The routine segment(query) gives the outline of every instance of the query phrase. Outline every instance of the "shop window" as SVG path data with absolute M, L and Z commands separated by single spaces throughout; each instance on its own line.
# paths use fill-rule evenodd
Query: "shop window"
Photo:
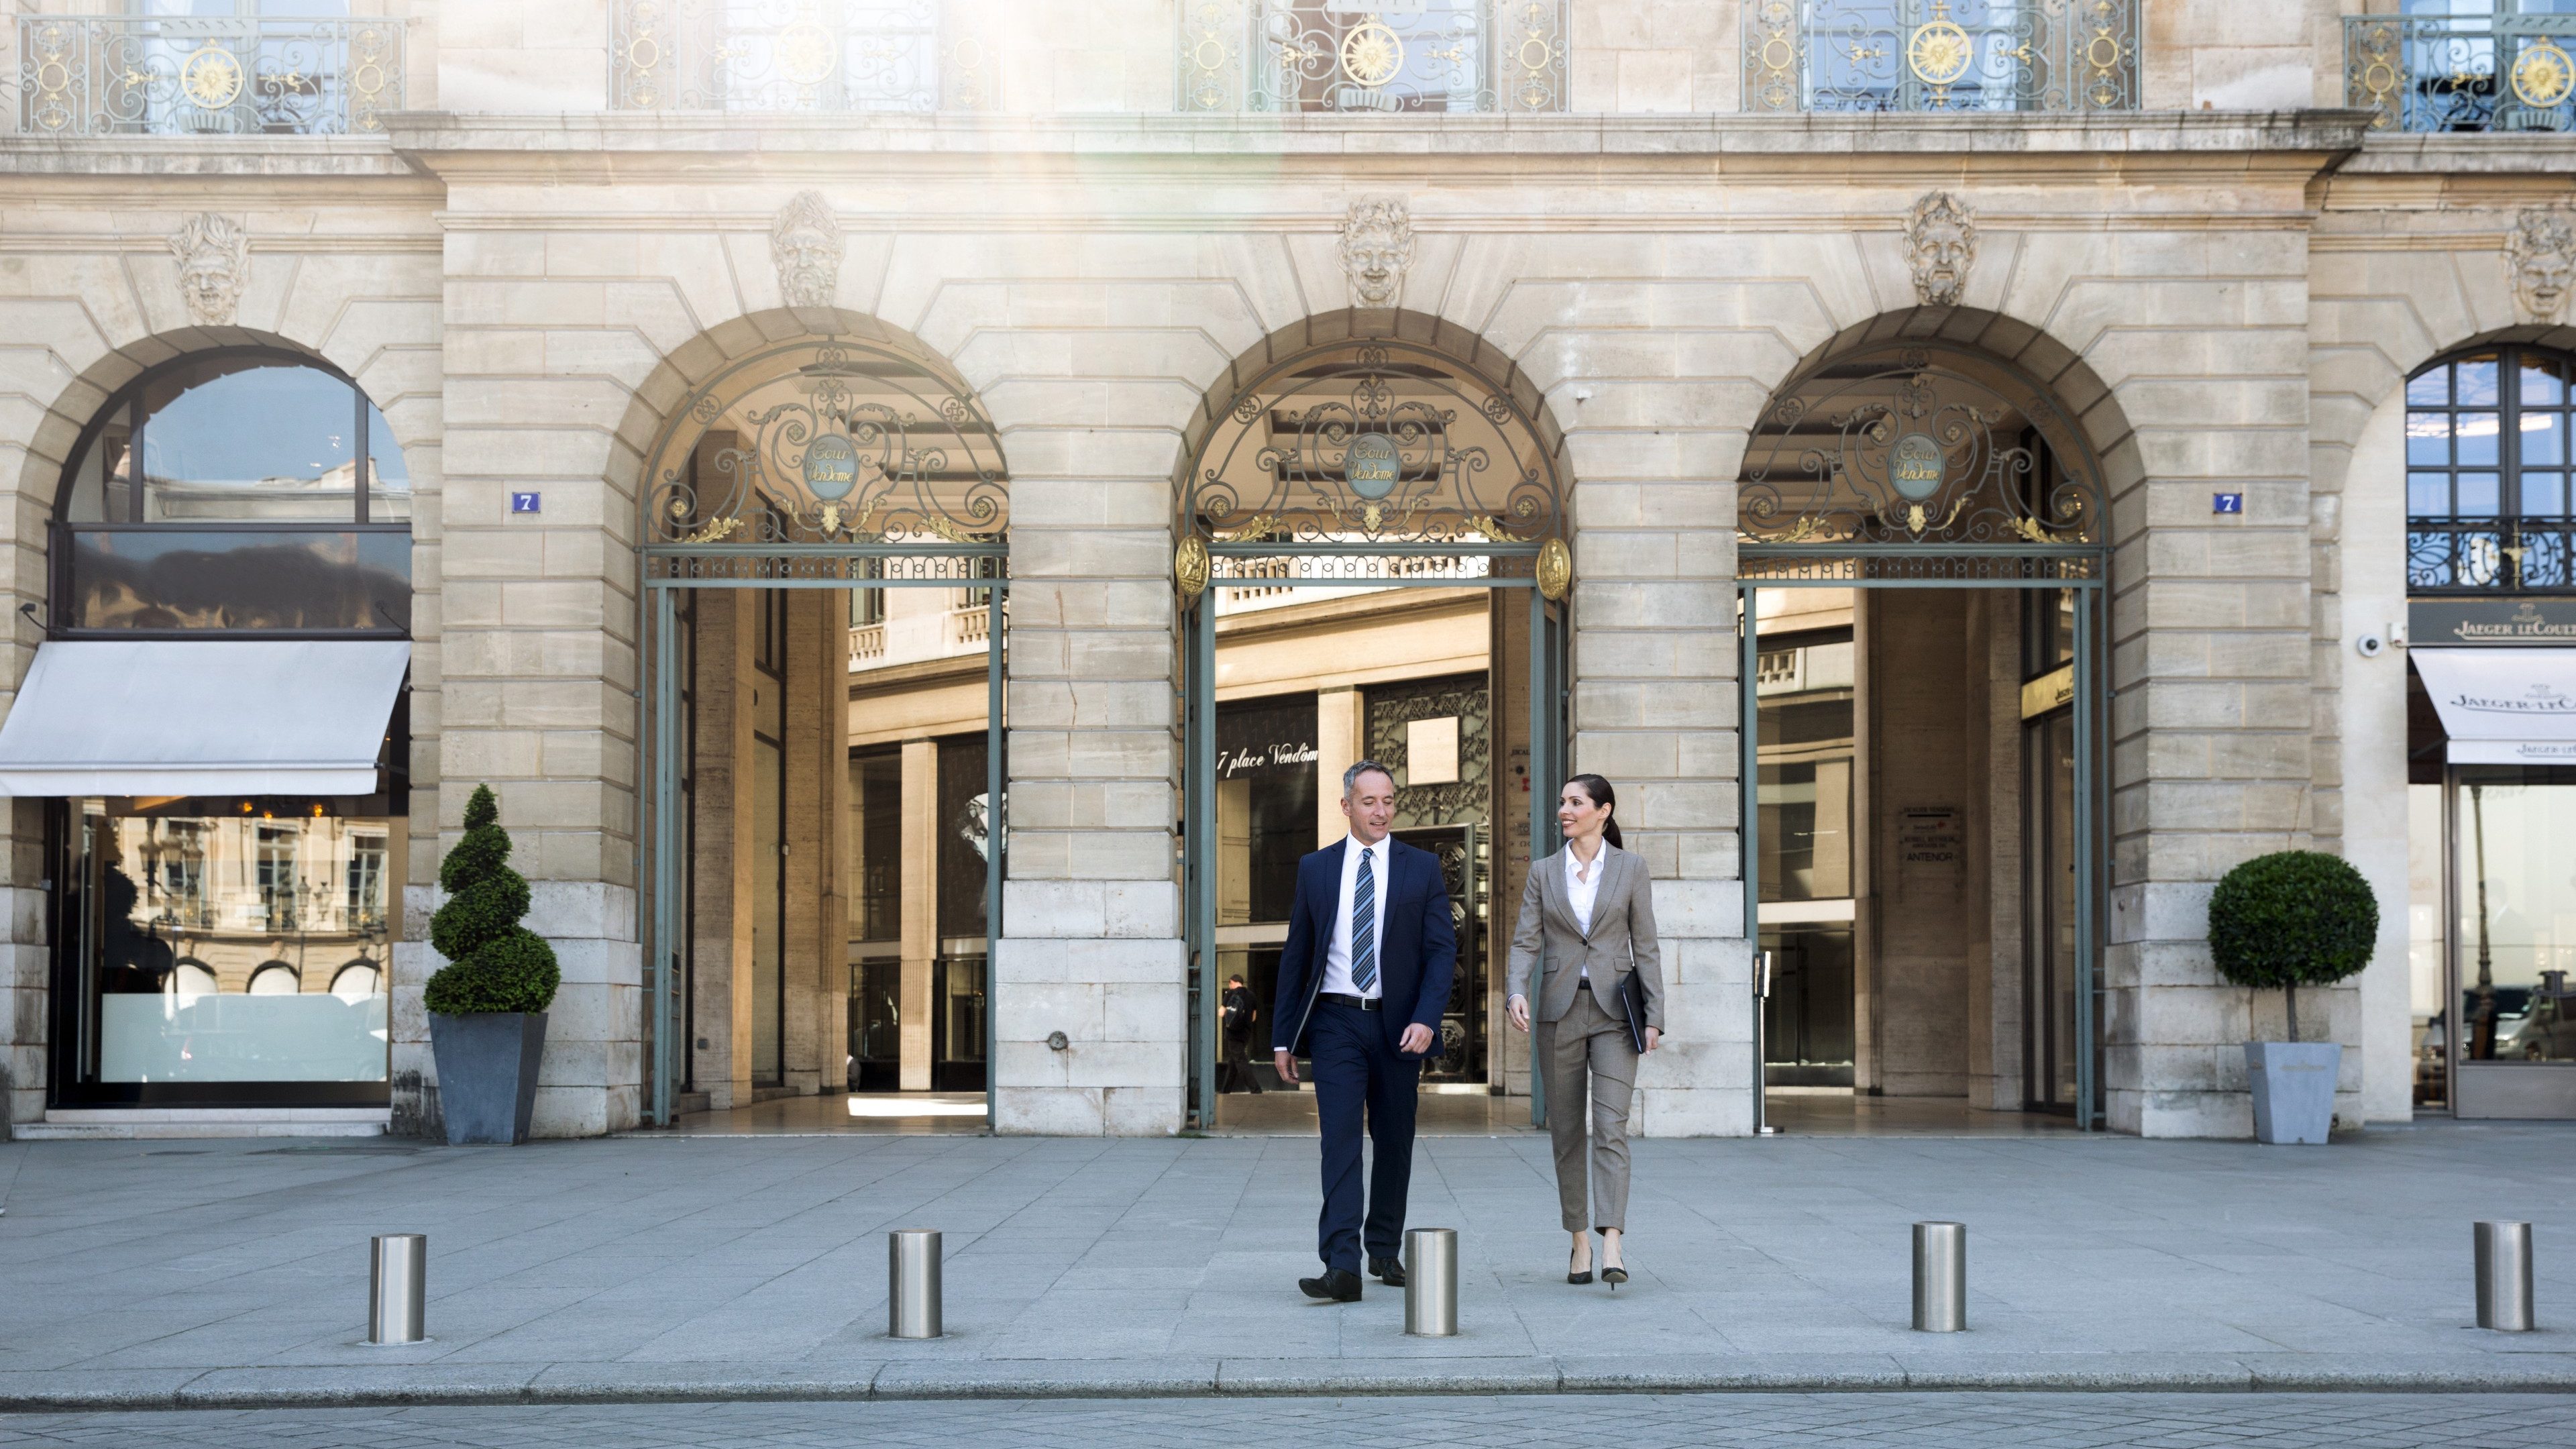
M 2441 361 L 2410 379 L 2406 392 L 2406 478 L 2408 525 L 2408 586 L 2412 593 L 2475 594 L 2576 591 L 2570 551 L 2571 377 L 2576 359 L 2541 349 L 2512 346 L 2480 349 Z
M 250 347 L 196 354 L 147 371 L 109 401 L 75 445 L 58 498 L 52 623 L 56 634 L 223 631 L 400 634 L 408 630 L 410 477 L 384 416 L 344 374 L 284 351 Z
M 209 802 L 71 801 L 59 868 L 57 1080 L 61 1100 L 92 1103 L 378 1104 L 387 1083 L 386 894 L 399 862 L 358 865 L 359 852 L 399 849 L 391 821 L 310 814 L 205 814 Z M 293 883 L 355 882 L 357 897 L 330 890 L 306 899 Z M 183 896 L 166 889 L 176 867 L 191 891 Z

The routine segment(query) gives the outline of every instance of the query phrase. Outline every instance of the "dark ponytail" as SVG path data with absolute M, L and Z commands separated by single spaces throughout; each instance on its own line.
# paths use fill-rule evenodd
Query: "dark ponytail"
M 1624 849 L 1624 843 L 1615 816 L 1615 793 L 1607 780 L 1600 775 L 1587 773 L 1571 777 L 1566 783 L 1582 787 L 1591 803 L 1612 810 L 1612 817 L 1604 823 L 1604 839 L 1612 846 Z

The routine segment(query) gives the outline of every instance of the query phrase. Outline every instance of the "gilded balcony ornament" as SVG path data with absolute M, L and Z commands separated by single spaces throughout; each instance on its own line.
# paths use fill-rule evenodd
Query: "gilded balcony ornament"
M 2510 74 L 2513 93 L 2524 105 L 2543 110 L 2554 108 L 2567 100 L 2572 90 L 2576 90 L 2576 63 L 2554 40 L 2542 38 L 2524 47 L 2514 64 Z
M 240 61 L 230 52 L 210 42 L 188 56 L 181 64 L 180 84 L 191 103 L 208 110 L 219 110 L 232 104 L 243 91 L 244 75 Z
M 1937 88 L 1948 88 L 1966 75 L 1975 59 L 1975 46 L 1965 30 L 1950 19 L 1946 0 L 1935 0 L 1932 18 L 1914 29 L 1906 44 L 1907 65 L 1917 79 Z
M 1184 534 L 1175 549 L 1173 571 L 1175 585 L 1184 607 L 1194 604 L 1210 583 L 1211 559 L 1206 542 L 1195 534 Z
M 1570 592 L 1573 576 L 1573 562 L 1569 548 L 1561 537 L 1550 537 L 1543 542 L 1536 564 L 1536 584 L 1542 596 L 1551 602 L 1562 602 Z
M 1396 32 L 1381 21 L 1372 19 L 1361 22 L 1347 33 L 1339 49 L 1342 71 L 1356 84 L 1373 89 L 1383 87 L 1402 71 L 1406 48 Z

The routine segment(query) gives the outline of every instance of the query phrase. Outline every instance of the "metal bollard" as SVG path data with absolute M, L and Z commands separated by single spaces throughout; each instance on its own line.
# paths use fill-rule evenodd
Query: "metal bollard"
M 928 1339 L 942 1336 L 941 1234 L 938 1230 L 910 1229 L 889 1232 L 889 1337 L 904 1339 Z
M 2530 1225 L 2526 1222 L 2479 1221 L 2473 1224 L 2476 1319 L 2478 1328 L 2506 1332 L 2528 1332 L 2535 1327 Z
M 1950 1221 L 1928 1221 L 1913 1223 L 1913 1330 L 1927 1332 L 1957 1332 L 1965 1330 L 1966 1265 L 1964 1224 Z
M 1408 1229 L 1405 1236 L 1404 1262 L 1406 1275 L 1404 1332 L 1416 1336 L 1455 1336 L 1458 1332 L 1458 1270 L 1456 1230 L 1445 1228 Z
M 372 1345 L 402 1345 L 425 1341 L 425 1286 L 426 1236 L 421 1234 L 388 1234 L 370 1238 L 370 1292 L 367 1342 Z

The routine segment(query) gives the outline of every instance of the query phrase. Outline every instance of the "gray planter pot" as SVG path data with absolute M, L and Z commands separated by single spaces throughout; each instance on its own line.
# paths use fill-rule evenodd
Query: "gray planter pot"
M 2247 1042 L 2245 1048 L 2257 1141 L 2268 1144 L 2326 1144 L 2332 1120 L 2342 1046 L 2334 1043 Z
M 430 1017 L 441 1110 L 448 1144 L 515 1144 L 527 1140 L 547 1020 L 546 1013 L 497 1013 L 451 1016 L 432 1013 Z

